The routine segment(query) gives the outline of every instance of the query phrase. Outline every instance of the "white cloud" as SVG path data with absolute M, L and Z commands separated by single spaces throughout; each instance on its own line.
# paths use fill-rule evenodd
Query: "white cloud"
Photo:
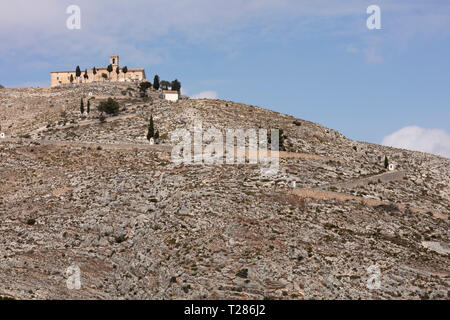
M 257 32 L 249 36 L 269 34 L 285 35 L 289 32 L 280 33 L 276 26 L 290 26 L 294 34 L 309 33 L 323 25 L 330 26 L 325 29 L 340 32 L 344 29 L 353 34 L 369 34 L 365 27 L 366 7 L 360 0 L 348 0 L 344 2 L 331 0 L 237 0 L 221 1 L 199 0 L 173 0 L 169 4 L 164 0 L 133 0 L 125 2 L 117 0 L 79 0 L 75 2 L 81 7 L 81 30 L 73 31 L 66 29 L 66 21 L 69 16 L 65 11 L 69 3 L 61 0 L 42 0 L 33 2 L 28 0 L 0 1 L 0 39 L 4 45 L 0 47 L 0 53 L 5 56 L 14 56 L 18 51 L 38 53 L 44 56 L 58 56 L 62 54 L 97 54 L 104 51 L 108 53 L 113 49 L 127 53 L 135 51 L 138 57 L 149 55 L 139 50 L 143 41 L 150 43 L 159 48 L 170 44 L 160 39 L 169 34 L 175 34 L 180 38 L 220 45 L 226 40 L 234 41 L 242 35 L 235 37 L 236 31 L 253 29 Z M 396 35 L 396 40 L 406 33 L 410 35 L 449 32 L 450 22 L 450 7 L 447 3 L 439 5 L 439 9 L 428 4 L 404 3 L 393 3 L 387 0 L 379 0 L 382 11 L 396 16 L 396 19 L 386 19 L 388 30 L 393 30 L 401 34 Z M 158 52 L 154 58 L 158 62 L 162 58 Z M 342 17 L 351 18 L 343 24 Z M 291 26 L 299 23 L 299 30 Z M 417 17 L 419 11 L 421 16 Z
M 439 155 L 450 158 L 450 135 L 443 130 L 439 129 L 426 129 L 416 126 L 407 126 L 385 137 L 382 142 L 382 145 L 404 149 L 426 152 L 429 153 Z
M 381 63 L 384 52 L 395 44 L 405 48 L 408 42 L 417 37 L 428 39 L 433 35 L 446 38 L 450 33 L 450 3 L 429 4 L 409 1 L 395 2 L 388 0 L 378 0 L 377 4 L 382 8 L 383 39 L 372 44 L 374 31 L 369 31 L 365 25 L 367 4 L 360 0 L 337 1 L 333 0 L 236 0 L 221 1 L 199 0 L 173 0 L 169 3 L 164 0 L 131 0 L 125 2 L 121 0 L 79 0 L 72 2 L 57 0 L 16 0 L 12 1 L 0 1 L 0 69 L 9 68 L 8 72 L 25 72 L 32 69 L 42 74 L 51 70 L 72 68 L 82 61 L 84 69 L 104 64 L 103 60 L 113 53 L 120 54 L 122 64 L 131 67 L 148 67 L 172 60 L 172 52 L 185 45 L 198 44 L 216 48 L 227 53 L 229 57 L 236 57 L 246 44 L 259 39 L 274 41 L 288 40 L 298 41 L 300 37 L 319 37 L 323 34 L 331 35 L 354 36 L 355 45 L 347 48 L 348 53 L 364 55 L 368 63 Z M 78 4 L 81 9 L 81 30 L 67 30 L 66 21 L 69 16 L 65 11 L 69 4 Z
M 217 92 L 213 91 L 205 91 L 203 92 L 202 92 L 192 96 L 191 98 L 194 99 L 218 99 L 218 95 Z

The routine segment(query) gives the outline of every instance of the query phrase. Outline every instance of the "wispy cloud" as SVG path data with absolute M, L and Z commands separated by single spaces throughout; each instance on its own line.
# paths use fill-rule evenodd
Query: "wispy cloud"
M 217 92 L 213 91 L 205 91 L 200 93 L 191 96 L 192 99 L 218 99 L 218 95 Z
M 439 129 L 426 129 L 416 126 L 407 126 L 385 137 L 382 142 L 382 145 L 405 149 L 430 153 L 450 158 L 450 135 L 443 130 Z
M 243 46 L 262 39 L 266 41 L 300 41 L 302 37 L 318 37 L 325 35 L 352 37 L 352 45 L 346 48 L 349 53 L 358 54 L 369 63 L 381 63 L 386 51 L 396 47 L 400 50 L 406 50 L 409 41 L 419 36 L 425 39 L 435 35 L 450 34 L 450 2 L 441 0 L 438 5 L 414 1 L 403 1 L 377 0 L 382 12 L 382 30 L 370 31 L 366 28 L 366 8 L 373 2 L 364 0 L 337 1 L 333 0 L 237 0 L 222 1 L 200 0 L 130 0 L 125 2 L 118 0 L 79 0 L 74 2 L 81 7 L 81 30 L 67 30 L 66 21 L 69 16 L 66 12 L 67 7 L 75 3 L 67 0 L 16 0 L 12 2 L 0 1 L 0 68 L 36 70 L 42 73 L 66 67 L 78 61 L 83 61 L 83 68 L 92 67 L 99 63 L 99 57 L 107 57 L 113 52 L 122 56 L 124 65 L 149 67 L 171 60 L 171 54 L 181 46 L 200 45 L 216 49 L 231 57 L 238 57 Z M 381 31 L 384 37 L 373 43 L 374 35 L 380 35 Z
M 5 56 L 14 56 L 16 52 L 32 49 L 34 54 L 38 53 L 43 56 L 74 55 L 91 53 L 100 54 L 108 53 L 113 49 L 121 50 L 128 54 L 135 53 L 137 59 L 146 54 L 139 49 L 142 43 L 159 43 L 154 48 L 159 48 L 176 44 L 163 39 L 165 35 L 171 34 L 186 41 L 201 42 L 224 47 L 224 41 L 237 41 L 232 35 L 243 29 L 250 38 L 255 36 L 262 37 L 276 34 L 280 37 L 315 32 L 325 26 L 328 31 L 344 32 L 358 34 L 364 37 L 370 33 L 365 28 L 366 8 L 370 3 L 366 1 L 350 0 L 344 2 L 331 0 L 231 0 L 227 1 L 193 0 L 174 0 L 169 2 L 161 0 L 132 0 L 125 2 L 116 0 L 102 1 L 78 0 L 77 4 L 81 7 L 82 17 L 82 29 L 73 31 L 66 29 L 66 7 L 71 3 L 59 0 L 43 0 L 32 2 L 28 0 L 17 0 L 13 2 L 3 1 L 0 5 L 0 38 L 3 44 L 0 49 L 0 53 Z M 393 38 L 408 38 L 429 33 L 448 32 L 450 25 L 450 6 L 444 3 L 438 7 L 413 1 L 397 2 L 379 0 L 383 15 L 383 29 L 389 30 Z M 150 58 L 157 64 L 163 58 L 163 51 Z M 371 50 L 370 57 L 376 57 Z M 293 30 L 290 34 L 286 26 Z M 287 32 L 279 33 L 280 29 Z

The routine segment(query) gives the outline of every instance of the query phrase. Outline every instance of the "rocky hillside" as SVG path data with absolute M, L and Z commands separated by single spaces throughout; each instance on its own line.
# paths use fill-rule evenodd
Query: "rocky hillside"
M 0 297 L 19 299 L 298 299 L 450 299 L 449 267 L 450 159 L 422 153 L 396 149 L 348 140 L 338 132 L 313 123 L 253 106 L 218 100 L 191 100 L 185 97 L 175 104 L 163 101 L 160 92 L 150 91 L 148 97 L 141 98 L 136 86 L 117 84 L 90 84 L 53 89 L 4 89 L 0 91 L 0 132 L 6 135 L 0 142 Z M 283 129 L 285 140 L 278 173 L 269 177 L 261 175 L 260 166 L 252 164 L 228 165 L 175 165 L 171 160 L 170 134 L 176 129 L 192 129 L 199 120 L 205 129 L 214 127 L 220 130 L 239 128 Z M 100 123 L 96 106 L 110 96 L 120 103 L 120 114 Z M 161 135 L 161 144 L 150 146 L 145 138 L 150 114 Z M 79 266 L 82 287 L 68 289 L 69 266 Z M 80 117 L 79 105 L 82 98 L 90 100 L 91 112 L 87 117 Z M 397 169 L 389 173 L 384 166 L 385 156 Z

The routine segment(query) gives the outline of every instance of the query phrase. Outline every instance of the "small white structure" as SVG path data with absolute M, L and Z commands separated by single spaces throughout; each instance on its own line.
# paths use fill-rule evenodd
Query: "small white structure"
M 153 136 L 152 139 L 151 137 L 149 141 L 150 145 L 154 145 L 155 143 Z
M 296 182 L 294 179 L 292 182 L 292 188 L 296 188 Z
M 5 134 L 4 133 L 0 133 L 0 137 L 1 139 L 5 139 Z
M 173 102 L 177 102 L 179 99 L 179 95 L 178 91 L 168 90 L 163 92 L 164 98 L 166 100 Z
M 392 163 L 388 165 L 388 170 L 390 171 L 394 171 L 396 168 L 396 164 L 392 164 Z

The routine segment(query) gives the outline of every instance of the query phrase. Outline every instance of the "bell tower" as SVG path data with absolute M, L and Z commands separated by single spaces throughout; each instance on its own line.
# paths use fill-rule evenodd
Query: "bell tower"
M 114 68 L 119 66 L 119 56 L 117 55 L 111 55 L 110 59 L 110 63 L 113 67 Z

